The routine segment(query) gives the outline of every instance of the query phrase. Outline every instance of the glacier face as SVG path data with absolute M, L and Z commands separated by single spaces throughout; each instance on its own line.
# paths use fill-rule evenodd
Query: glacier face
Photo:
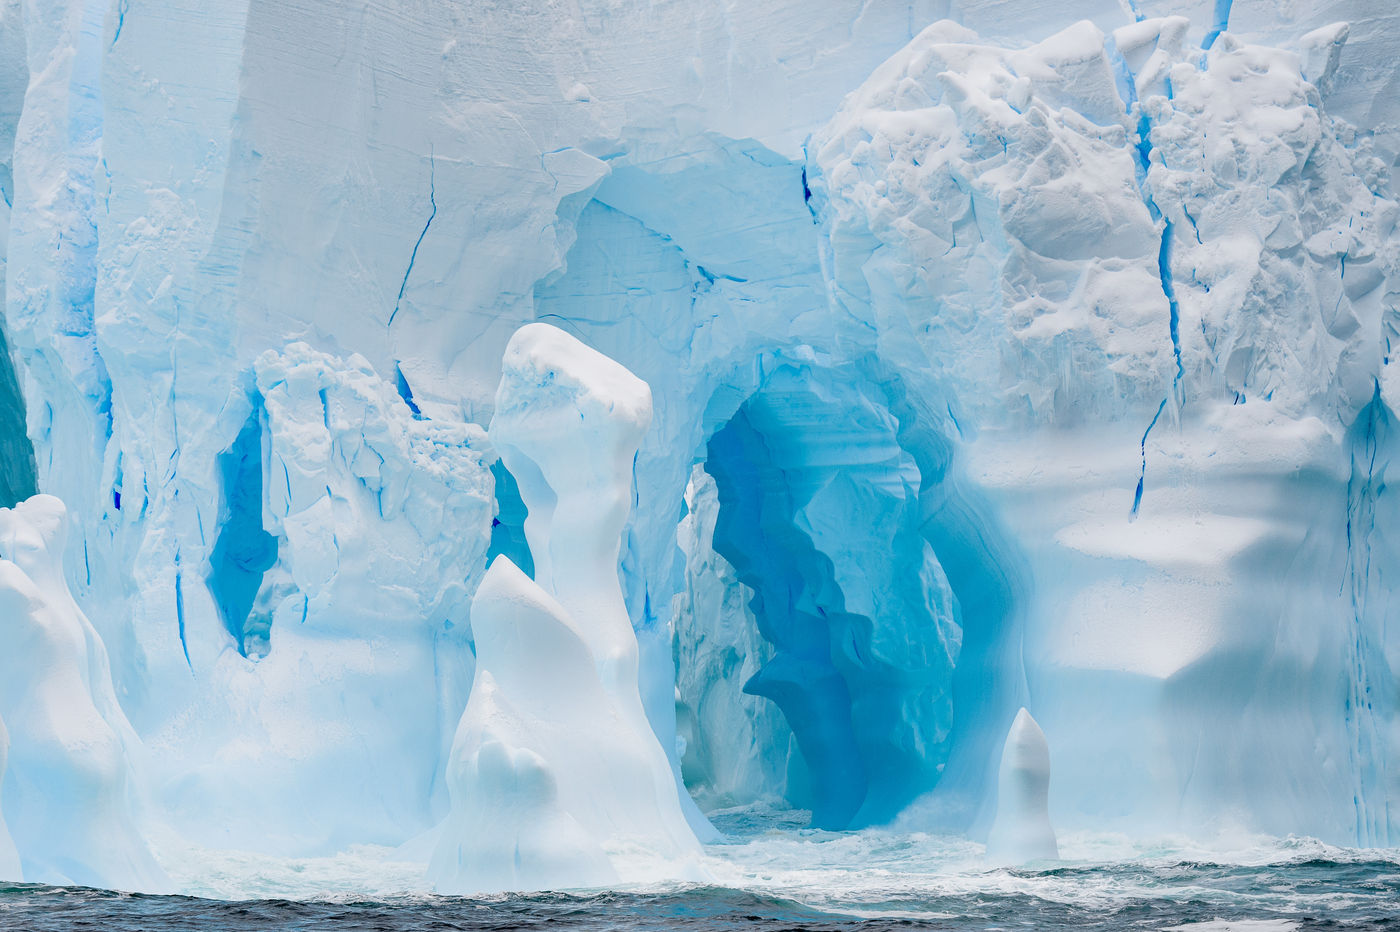
M 473 686 L 472 594 L 501 553 L 539 581 L 550 573 L 531 534 L 534 475 L 487 439 L 508 338 L 523 324 L 545 320 L 615 360 L 650 386 L 655 410 L 629 468 L 635 485 L 616 563 L 646 714 L 675 771 L 708 806 L 786 801 L 833 829 L 879 823 L 986 835 L 1002 742 L 1019 707 L 1030 709 L 1050 740 L 1050 815 L 1059 829 L 1209 832 L 1222 823 L 1364 845 L 1400 842 L 1394 500 L 1385 493 L 1395 434 L 1397 75 L 1400 13 L 1377 1 L 1095 0 L 1074 13 L 1038 0 L 891 3 L 435 4 L 235 1 L 207 10 L 158 2 L 0 2 L 0 187 L 4 187 L 6 323 L 15 369 L 0 372 L 0 493 L 11 503 L 42 489 L 68 505 L 67 584 L 110 655 L 113 690 L 145 758 L 141 780 L 152 816 L 199 843 L 301 855 L 410 840 L 449 817 L 453 737 Z M 525 805 L 549 798 L 547 766 L 518 753 L 492 760 Z M 22 713 L 5 710 L 10 759 L 0 803 L 23 857 L 25 812 L 14 791 Z M 153 885 L 113 872 L 95 882 Z M 611 576 L 606 552 L 587 571 Z

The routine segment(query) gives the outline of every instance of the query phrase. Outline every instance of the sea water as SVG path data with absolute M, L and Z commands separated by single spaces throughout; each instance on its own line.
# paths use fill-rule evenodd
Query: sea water
M 18 884 L 0 885 L 0 928 L 33 930 L 336 930 L 679 929 L 823 930 L 828 929 L 1000 929 L 1189 930 L 1195 932 L 1400 929 L 1400 849 L 1349 849 L 1304 838 L 1220 837 L 1208 845 L 1171 838 L 1146 843 L 1109 835 L 1067 835 L 1061 839 L 1062 861 L 1009 869 L 987 868 L 980 845 L 961 839 L 875 829 L 841 833 L 800 829 L 798 820 L 756 819 L 738 811 L 715 818 L 730 840 L 707 847 L 708 884 L 664 884 L 611 891 L 443 898 L 426 892 L 425 866 L 397 849 L 360 847 L 330 858 L 278 858 L 166 846 L 165 863 L 186 896 L 152 896 L 88 889 Z

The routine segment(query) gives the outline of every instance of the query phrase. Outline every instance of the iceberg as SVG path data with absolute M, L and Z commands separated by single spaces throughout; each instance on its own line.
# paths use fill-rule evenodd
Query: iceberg
M 509 4 L 328 3 L 0 0 L 0 245 L 5 303 L 0 375 L 0 497 L 6 530 L 0 719 L 9 737 L 0 808 L 24 878 L 156 890 L 182 845 L 284 858 L 329 858 L 366 844 L 420 855 L 443 891 L 575 887 L 663 876 L 698 876 L 712 809 L 787 810 L 780 824 L 990 837 L 1003 759 L 1028 780 L 1040 765 L 1008 751 L 1007 723 L 1029 708 L 1050 737 L 1045 815 L 1063 835 L 1213 836 L 1228 828 L 1358 846 L 1400 844 L 1400 540 L 1395 485 L 1400 325 L 1400 7 L 1380 0 L 1275 4 L 1089 0 L 1070 12 L 1041 0 L 705 4 L 582 0 L 564 17 Z M 55 773 L 81 785 L 91 810 L 68 817 L 46 788 Z

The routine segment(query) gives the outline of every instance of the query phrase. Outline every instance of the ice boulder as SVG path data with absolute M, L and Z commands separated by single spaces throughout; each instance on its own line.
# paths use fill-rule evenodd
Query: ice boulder
M 133 813 L 134 791 L 130 754 L 138 742 L 114 695 L 106 650 L 96 632 L 72 598 L 61 565 L 67 530 L 67 509 L 56 497 L 41 494 L 0 512 L 0 639 L 7 647 L 0 659 L 0 716 L 9 727 L 9 757 L 3 780 L 3 812 L 19 851 L 25 881 L 67 883 L 132 890 L 162 890 L 169 883 L 147 846 Z
M 555 328 L 534 323 L 517 330 L 506 351 L 491 438 L 516 481 L 528 513 L 524 527 L 536 571 L 533 581 L 504 556 L 493 561 L 472 601 L 472 622 L 477 654 L 477 671 L 446 769 L 452 807 L 430 867 L 437 890 L 448 893 L 568 888 L 689 873 L 699 846 L 684 814 L 671 766 L 645 715 L 639 691 L 637 642 L 624 603 L 617 570 L 621 533 L 630 508 L 633 460 L 651 417 L 650 389 L 626 369 Z
M 1057 842 L 1048 814 L 1048 792 L 1050 773 L 1049 749 L 1044 733 L 1025 708 L 1021 708 L 1012 723 L 1003 750 L 998 779 L 998 800 L 995 820 L 988 840 L 987 853 L 990 860 L 1004 864 L 1019 864 L 1037 860 L 1059 858 Z

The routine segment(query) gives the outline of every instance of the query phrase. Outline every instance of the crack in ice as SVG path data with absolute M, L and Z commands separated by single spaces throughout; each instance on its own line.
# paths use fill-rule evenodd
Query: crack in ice
M 395 307 L 386 325 L 391 326 L 399 311 L 416 258 L 419 249 L 437 213 L 438 208 L 435 197 L 435 157 L 430 151 L 430 199 L 431 211 L 415 243 L 397 295 Z

